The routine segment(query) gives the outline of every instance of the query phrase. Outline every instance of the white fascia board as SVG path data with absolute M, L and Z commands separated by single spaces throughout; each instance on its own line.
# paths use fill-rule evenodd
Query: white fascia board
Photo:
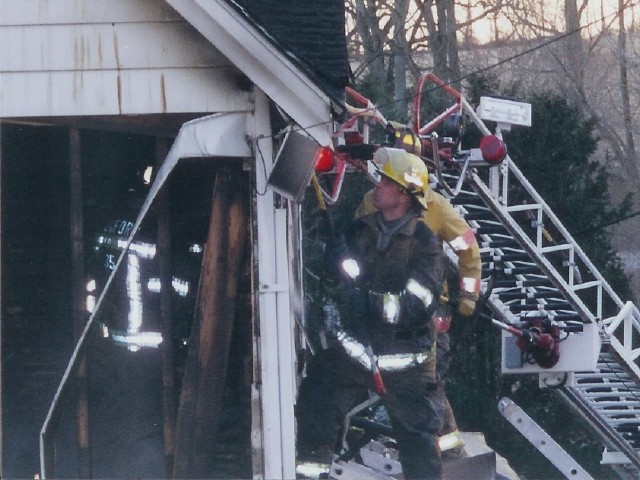
M 331 145 L 331 100 L 322 90 L 270 43 L 251 25 L 223 0 L 165 0 L 175 9 L 255 84 L 288 114 L 293 120 L 322 145 Z

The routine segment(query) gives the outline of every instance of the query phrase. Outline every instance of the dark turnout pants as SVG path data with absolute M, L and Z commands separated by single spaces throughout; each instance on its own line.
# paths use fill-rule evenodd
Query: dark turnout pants
M 367 391 L 374 389 L 371 372 L 346 355 L 339 346 L 321 352 L 310 361 L 307 375 L 301 384 L 296 409 L 298 429 L 298 454 L 301 459 L 330 463 L 340 428 L 347 412 L 356 405 L 367 398 Z M 381 398 L 390 418 L 394 436 L 397 443 L 404 476 L 408 479 L 437 479 L 442 477 L 442 468 L 435 433 L 441 428 L 443 420 L 443 400 L 444 396 L 442 383 L 435 380 L 435 360 L 397 372 L 382 372 L 387 394 Z

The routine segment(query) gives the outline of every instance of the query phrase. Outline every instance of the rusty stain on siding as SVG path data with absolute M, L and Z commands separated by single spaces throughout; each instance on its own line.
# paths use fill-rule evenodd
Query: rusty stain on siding
M 161 90 L 161 92 L 162 112 L 165 113 L 167 112 L 166 89 L 165 80 L 164 74 L 161 74 L 161 79 L 160 77 L 161 82 L 160 86 Z
M 102 39 L 102 35 L 98 36 L 98 46 L 97 44 L 98 60 L 99 64 L 102 68 L 103 64 L 103 58 Z
M 118 106 L 118 110 L 119 114 L 122 114 L 122 88 L 121 77 L 119 73 L 117 76 L 117 90 Z
M 74 44 L 74 66 L 75 70 L 82 70 L 84 66 L 85 50 L 85 44 L 84 37 L 80 36 L 81 37 L 76 37 Z
M 114 34 L 113 38 L 114 46 L 114 52 L 116 64 L 116 68 L 120 70 L 121 66 L 119 56 L 119 50 L 118 46 L 119 46 L 117 34 L 114 28 Z
M 84 79 L 83 74 L 85 66 L 85 59 L 87 56 L 87 45 L 83 36 L 79 36 L 75 38 L 74 45 L 74 71 L 72 93 L 72 98 L 74 102 L 78 101 L 79 93 L 83 88 L 83 81 Z
M 116 79 L 117 83 L 117 89 L 118 111 L 122 115 L 122 85 L 120 73 L 118 72 Z M 119 56 L 118 39 L 116 31 L 114 30 L 113 40 L 114 44 L 114 52 L 117 70 L 120 71 L 121 67 Z

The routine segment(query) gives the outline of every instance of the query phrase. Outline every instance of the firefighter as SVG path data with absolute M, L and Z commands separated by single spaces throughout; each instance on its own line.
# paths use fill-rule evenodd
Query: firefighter
M 414 155 L 391 156 L 377 167 L 380 180 L 375 188 L 372 201 L 377 211 L 355 220 L 346 234 L 346 240 L 335 239 L 329 242 L 325 254 L 325 289 L 327 296 L 326 310 L 336 309 L 340 317 L 340 325 L 333 333 L 333 346 L 319 353 L 310 363 L 307 375 L 301 385 L 297 405 L 299 459 L 330 463 L 338 429 L 337 423 L 367 390 L 377 391 L 389 415 L 405 478 L 442 479 L 441 457 L 435 434 L 442 428 L 444 392 L 436 373 L 436 335 L 433 317 L 443 285 L 442 252 L 436 236 L 420 218 L 427 204 L 425 195 L 428 191 L 428 171 L 421 159 Z
M 430 188 L 426 188 L 425 195 L 426 206 L 423 212 L 422 220 L 435 234 L 441 243 L 446 242 L 458 257 L 459 283 L 459 298 L 457 304 L 457 313 L 462 317 L 468 318 L 473 314 L 479 297 L 482 265 L 479 248 L 473 231 L 466 221 L 459 215 L 448 200 Z M 448 332 L 451 320 L 446 281 L 435 317 L 438 334 L 438 374 L 444 378 L 450 363 L 450 342 Z M 452 410 L 447 399 L 445 397 L 445 423 L 440 433 L 441 443 L 447 443 L 452 450 L 459 450 L 463 447 Z M 381 147 L 375 152 L 374 159 L 378 164 L 383 163 L 390 158 L 407 155 L 408 148 Z M 365 195 L 355 214 L 355 218 L 359 218 L 376 210 L 373 200 L 373 189 Z

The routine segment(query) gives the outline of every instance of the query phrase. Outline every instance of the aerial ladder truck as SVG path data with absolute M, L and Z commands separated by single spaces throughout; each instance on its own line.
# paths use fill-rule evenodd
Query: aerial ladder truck
M 369 145 L 369 126 L 380 123 L 387 132 L 411 132 L 421 144 L 422 157 L 430 168 L 435 190 L 447 197 L 473 229 L 481 250 L 483 264 L 482 301 L 501 337 L 501 368 L 503 373 L 538 375 L 540 388 L 554 388 L 578 412 L 597 435 L 603 446 L 601 462 L 611 465 L 622 478 L 637 478 L 640 474 L 640 378 L 638 338 L 640 334 L 640 312 L 635 304 L 622 301 L 508 154 L 502 134 L 514 125 L 531 126 L 531 108 L 529 104 L 484 96 L 474 109 L 461 93 L 431 74 L 423 74 L 416 83 L 412 126 L 388 121 L 370 101 L 352 89 L 347 89 L 347 96 L 358 106 L 349 106 L 350 117 L 338 130 L 336 145 L 318 151 L 315 162 L 318 172 L 324 170 L 336 174 L 332 188 L 320 189 L 324 200 L 332 205 L 339 196 L 345 172 L 353 168 L 366 171 L 366 162 L 353 161 L 349 153 L 360 145 Z M 498 407 L 503 416 L 568 478 L 592 478 L 511 399 L 503 398 Z M 390 452 L 378 444 L 362 447 L 359 457 L 364 465 L 342 458 L 332 464 L 331 477 L 338 478 L 394 478 L 400 469 Z M 420 123 L 420 100 L 429 81 L 453 98 L 452 105 L 425 125 Z M 455 128 L 471 121 L 483 136 L 479 148 L 464 150 L 447 134 L 438 137 L 437 129 L 456 135 Z M 454 252 L 445 245 L 445 252 L 453 266 L 458 265 Z M 375 402 L 375 396 L 361 407 L 366 409 Z M 490 132 L 486 121 L 496 127 Z M 357 411 L 345 421 L 352 421 Z

